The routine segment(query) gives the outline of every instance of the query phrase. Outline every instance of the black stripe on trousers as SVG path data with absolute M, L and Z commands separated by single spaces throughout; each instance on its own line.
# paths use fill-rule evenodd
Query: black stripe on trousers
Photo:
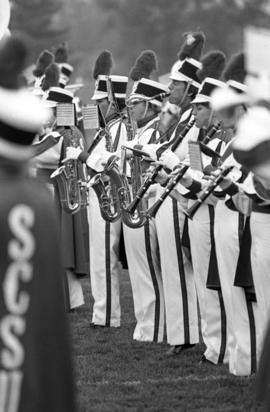
M 217 289 L 219 301 L 220 310 L 221 332 L 221 339 L 219 355 L 218 360 L 218 364 L 223 363 L 226 349 L 227 337 L 227 321 L 225 308 L 224 303 L 221 285 L 219 290 Z M 216 256 L 215 242 L 214 233 L 214 218 L 215 214 L 214 207 L 210 205 L 209 204 L 208 211 L 209 209 L 210 227 L 211 252 L 210 254 L 211 256 L 212 252 L 215 254 L 216 264 L 216 269 L 218 272 L 218 266 Z M 219 280 L 220 286 L 221 284 L 220 279 Z
M 111 269 L 110 248 L 110 222 L 105 221 L 105 258 L 106 278 L 106 321 L 105 325 L 108 327 L 110 326 L 111 312 Z
M 249 300 L 246 295 L 245 290 L 242 291 L 245 293 L 245 297 L 246 303 L 250 329 L 250 343 L 251 365 L 251 373 L 255 373 L 257 371 L 257 367 L 256 342 L 256 328 L 253 309 L 253 305 L 252 301 Z M 238 213 L 238 229 L 239 247 L 240 249 L 243 233 L 244 231 L 245 219 L 244 215 L 242 213 Z
M 156 296 L 155 305 L 154 331 L 153 340 L 155 342 L 159 341 L 158 340 L 159 325 L 160 319 L 160 297 L 159 286 L 157 280 L 153 263 L 151 251 L 150 230 L 150 225 L 148 220 L 144 226 L 145 243 L 146 249 L 147 259 L 152 280 L 155 293 Z
M 255 322 L 253 309 L 253 305 L 252 301 L 248 300 L 247 295 L 246 297 L 246 301 L 248 316 L 250 328 L 250 341 L 251 361 L 251 373 L 255 373 L 257 370 L 257 363 L 256 358 L 257 360 L 256 353 L 256 327 Z
M 189 318 L 189 312 L 187 292 L 187 288 L 185 276 L 185 272 L 183 260 L 181 240 L 180 224 L 179 220 L 178 211 L 178 204 L 176 199 L 173 199 L 172 202 L 173 211 L 174 231 L 175 236 L 178 266 L 182 295 L 183 316 L 184 326 L 184 343 L 189 345 L 190 341 Z

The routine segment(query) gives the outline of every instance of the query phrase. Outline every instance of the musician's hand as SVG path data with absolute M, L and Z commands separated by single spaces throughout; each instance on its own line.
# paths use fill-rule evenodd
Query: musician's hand
M 152 160 L 157 160 L 156 151 L 156 145 L 143 145 L 142 150 L 143 151 L 147 153 Z
M 78 159 L 79 155 L 81 154 L 82 150 L 80 147 L 67 147 L 66 152 L 66 156 L 62 161 L 62 163 L 65 163 L 70 160 L 74 160 Z
M 180 181 L 181 184 L 187 188 L 192 185 L 193 179 L 192 175 L 189 170 L 187 170 L 183 176 Z
M 167 149 L 162 154 L 159 160 L 160 163 L 165 167 L 171 170 L 172 170 L 180 163 L 179 159 L 171 150 Z
M 219 186 L 222 190 L 226 190 L 231 184 L 233 181 L 229 176 L 225 176 L 221 182 L 220 182 Z M 204 180 L 209 181 L 213 181 L 219 176 L 221 172 L 220 169 L 218 169 L 216 170 L 211 172 L 211 173 L 209 176 L 205 175 L 204 178 Z
M 168 180 L 169 179 L 169 175 L 163 170 L 161 170 L 158 174 L 155 179 L 155 182 L 160 184 L 161 185 L 165 184 Z

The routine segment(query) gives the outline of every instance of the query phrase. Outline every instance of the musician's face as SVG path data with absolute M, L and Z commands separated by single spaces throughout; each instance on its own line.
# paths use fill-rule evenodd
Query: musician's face
M 144 118 L 146 114 L 146 103 L 142 101 L 141 101 L 134 103 L 131 108 L 131 113 L 133 118 L 136 122 Z
M 197 103 L 199 104 L 194 104 L 192 107 L 192 112 L 195 118 L 195 125 L 199 128 L 208 128 L 211 120 L 211 110 L 209 106 L 205 104 L 203 104 Z
M 171 93 L 169 97 L 169 102 L 173 104 L 180 105 L 182 102 L 183 104 L 183 98 L 185 93 L 186 87 L 186 83 L 181 81 L 173 80 L 172 80 L 169 86 L 170 93 Z

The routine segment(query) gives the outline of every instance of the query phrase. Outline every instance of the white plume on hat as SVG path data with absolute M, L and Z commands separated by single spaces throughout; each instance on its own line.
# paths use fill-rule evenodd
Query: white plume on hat
M 234 140 L 233 147 L 236 149 L 248 151 L 263 142 L 270 139 L 270 114 L 269 110 L 263 107 L 258 106 L 250 108 L 248 112 L 240 119 L 237 128 L 237 132 Z

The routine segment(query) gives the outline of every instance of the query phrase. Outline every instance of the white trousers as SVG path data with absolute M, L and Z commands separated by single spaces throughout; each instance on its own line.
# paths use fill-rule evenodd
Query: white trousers
M 215 240 L 219 274 L 226 313 L 227 319 L 227 324 L 229 360 L 229 369 L 230 373 L 240 376 L 246 376 L 252 374 L 252 359 L 256 358 L 256 351 L 257 331 L 254 324 L 257 325 L 258 317 L 257 304 L 252 302 L 247 301 L 244 289 L 239 287 L 234 286 L 234 281 L 240 249 L 239 238 L 240 213 L 231 210 L 226 206 L 224 201 L 218 201 L 215 211 Z
M 200 312 L 201 328 L 202 337 L 206 346 L 205 357 L 214 364 L 221 363 L 226 360 L 225 356 L 226 350 L 226 315 L 220 292 L 210 289 L 206 287 L 209 269 L 211 251 L 212 247 L 211 243 L 210 220 L 213 224 L 214 212 L 213 206 L 202 205 L 192 220 L 188 220 L 190 243 L 195 282 Z M 190 208 L 194 201 L 190 200 L 188 204 Z
M 124 231 L 124 239 L 132 290 L 134 305 L 135 316 L 137 321 L 133 337 L 137 341 L 147 341 L 162 342 L 164 338 L 164 304 L 163 287 L 161 277 L 155 221 L 152 220 L 143 227 L 134 229 L 123 225 Z
M 90 187 L 89 196 L 88 217 L 89 221 L 90 265 L 90 275 L 92 295 L 94 299 L 92 322 L 98 325 L 116 327 L 120 327 L 120 314 L 119 283 L 119 277 L 120 265 L 118 259 L 119 244 L 121 225 L 121 221 L 119 220 L 113 223 L 106 222 L 101 215 L 98 200 L 94 190 Z
M 160 255 L 162 278 L 164 290 L 166 320 L 167 336 L 167 340 L 170 345 L 193 344 L 198 343 L 199 339 L 198 324 L 197 299 L 193 272 L 191 264 L 182 249 L 181 240 L 185 216 L 177 201 L 173 200 L 169 197 L 164 202 L 160 208 L 156 216 L 156 224 Z M 183 198 L 180 202 L 180 206 L 187 207 L 187 200 Z M 161 186 L 157 192 L 157 196 L 164 190 Z
M 257 327 L 259 336 L 258 341 L 258 351 L 260 356 L 265 335 L 270 318 L 270 299 L 269 295 L 270 285 L 270 214 L 252 212 L 250 220 L 251 236 L 252 240 L 251 247 L 251 262 L 253 277 L 257 300 L 257 303 L 261 321 Z

